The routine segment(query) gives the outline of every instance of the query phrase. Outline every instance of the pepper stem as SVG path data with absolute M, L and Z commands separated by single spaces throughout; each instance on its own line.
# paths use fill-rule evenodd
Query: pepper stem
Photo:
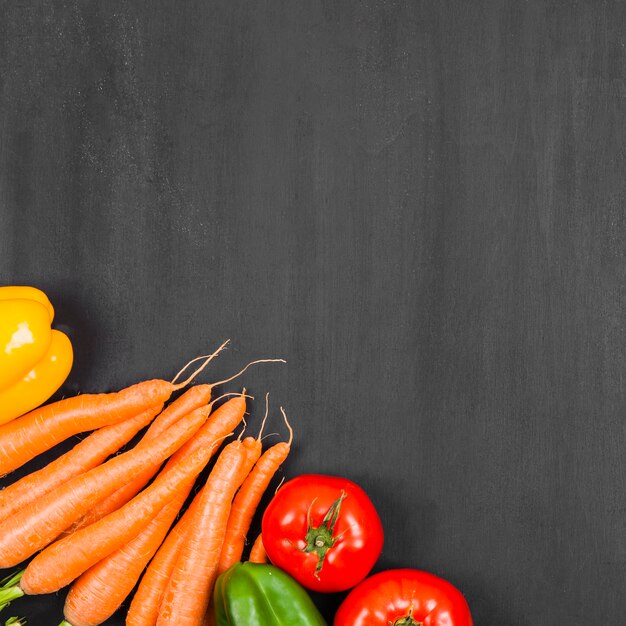
M 319 579 L 319 573 L 322 569 L 327 552 L 331 549 L 339 537 L 334 536 L 334 531 L 340 511 L 341 504 L 347 494 L 342 490 L 341 495 L 331 506 L 326 513 L 319 528 L 312 526 L 310 519 L 310 511 L 313 504 L 312 503 L 307 516 L 308 520 L 308 529 L 305 536 L 306 546 L 302 551 L 309 553 L 315 553 L 318 557 L 315 573 L 315 577 Z

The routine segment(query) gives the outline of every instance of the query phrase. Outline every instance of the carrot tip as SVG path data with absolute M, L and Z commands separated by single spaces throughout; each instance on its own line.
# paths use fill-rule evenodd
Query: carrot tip
M 266 363 L 286 363 L 286 360 L 281 358 L 274 359 L 261 359 L 252 361 L 243 368 L 238 372 L 232 376 L 226 379 L 213 384 L 213 386 L 221 385 L 230 382 L 238 377 L 244 373 L 247 369 L 253 365 L 257 364 Z
M 282 406 L 281 405 L 280 410 L 282 414 L 290 435 L 288 442 L 287 442 L 289 446 L 291 446 L 293 439 L 293 430 L 288 420 L 285 412 Z
M 222 394 L 216 398 L 209 402 L 208 407 L 213 407 L 216 403 L 229 397 L 246 397 L 245 395 L 241 394 L 238 392 L 227 392 L 223 394 Z
M 262 441 L 273 436 L 277 436 L 281 435 L 277 432 L 271 432 L 273 433 L 268 433 L 262 436 L 261 440 Z
M 269 392 L 267 392 L 265 398 L 265 412 L 257 439 L 260 440 L 262 439 L 262 434 L 268 417 L 269 411 Z
M 240 441 L 242 439 L 247 427 L 247 423 L 244 416 L 242 419 L 243 425 L 242 429 L 238 437 L 236 438 Z
M 211 354 L 196 357 L 187 363 L 176 375 L 172 380 L 171 383 L 176 385 L 176 390 L 185 387 L 222 351 L 226 348 L 230 341 L 228 338 L 218 349 Z M 189 365 L 205 358 L 205 362 L 190 375 L 186 380 L 181 383 L 176 383 L 176 381 L 189 366 Z
M 285 477 L 283 476 L 281 479 L 281 480 L 275 491 L 275 494 L 278 493 L 279 490 L 285 481 Z

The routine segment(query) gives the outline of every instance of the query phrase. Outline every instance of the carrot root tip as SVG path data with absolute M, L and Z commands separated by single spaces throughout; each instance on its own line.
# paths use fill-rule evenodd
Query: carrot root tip
M 249 368 L 254 365 L 264 363 L 286 363 L 286 360 L 280 358 L 278 359 L 261 359 L 253 361 L 249 363 L 238 372 L 230 377 L 224 380 L 214 383 L 214 386 L 222 385 L 232 381 L 243 374 Z
M 227 339 L 218 349 L 211 354 L 197 357 L 188 362 L 176 375 L 171 382 L 175 387 L 177 389 L 183 388 L 189 385 L 197 375 L 201 373 L 210 362 L 224 350 L 231 340 Z M 185 381 L 176 384 L 176 382 L 187 368 L 193 363 L 197 362 L 199 360 L 204 360 L 201 366 L 196 369 Z
M 287 418 L 287 416 L 282 406 L 281 405 L 280 410 L 281 412 L 288 429 L 289 433 L 289 437 L 288 444 L 290 447 L 293 441 L 293 430 Z
M 267 392 L 265 398 L 265 411 L 263 419 L 261 425 L 260 431 L 257 438 L 259 441 L 262 440 L 262 434 L 268 417 L 269 411 L 269 392 Z

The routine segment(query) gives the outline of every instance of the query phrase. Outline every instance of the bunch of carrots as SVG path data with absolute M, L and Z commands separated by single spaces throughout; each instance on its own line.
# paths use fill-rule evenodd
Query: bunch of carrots
M 172 381 L 148 380 L 114 393 L 81 395 L 46 405 L 0 427 L 0 476 L 11 472 L 58 443 L 81 432 L 94 431 L 52 463 L 21 478 L 0 492 L 0 568 L 12 568 L 29 559 L 27 566 L 6 580 L 0 589 L 0 611 L 17 597 L 55 592 L 69 585 L 61 626 L 97 626 L 109 618 L 135 590 L 126 619 L 127 626 L 209 626 L 213 622 L 210 601 L 217 576 L 243 557 L 245 543 L 255 512 L 274 475 L 289 454 L 293 433 L 282 408 L 290 439 L 262 450 L 261 435 L 268 415 L 267 396 L 265 416 L 257 437 L 240 435 L 225 443 L 242 422 L 245 429 L 246 391 L 212 399 L 213 388 L 239 377 L 253 362 L 229 379 L 212 384 L 190 384 L 226 344 L 209 355 L 185 381 L 177 382 L 189 364 Z M 248 559 L 259 562 L 265 560 L 260 536 L 253 545 Z M 194 491 L 197 479 L 215 455 L 205 484 Z M 145 427 L 142 437 L 132 448 L 126 445 Z M 173 392 L 186 388 L 182 395 L 168 403 Z M 10 618 L 7 624 L 21 625 L 19 618 Z

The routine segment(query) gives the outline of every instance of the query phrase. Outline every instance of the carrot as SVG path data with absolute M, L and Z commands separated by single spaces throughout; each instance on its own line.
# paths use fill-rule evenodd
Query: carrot
M 155 474 L 158 468 L 146 468 L 146 470 L 137 475 L 134 479 L 126 484 L 118 491 L 105 499 L 89 511 L 71 530 L 72 531 L 95 522 L 119 508 L 127 502 L 143 488 Z M 242 374 L 252 365 L 261 363 L 280 362 L 285 362 L 281 359 L 262 359 L 253 361 L 249 363 L 237 373 L 225 380 L 214 383 L 210 385 L 203 385 L 203 393 L 208 393 L 213 388 L 219 385 L 222 385 L 233 380 Z M 160 433 L 159 425 L 155 423 L 155 430 L 145 434 L 150 437 L 157 437 Z M 182 414 L 183 410 L 182 405 L 177 408 Z M 182 369 L 174 380 L 178 377 L 183 370 Z M 207 401 L 211 398 L 209 394 Z M 187 399 L 190 403 L 191 398 Z
M 100 561 L 75 580 L 66 599 L 64 612 L 67 623 L 76 626 L 95 626 L 100 624 L 113 614 L 132 590 L 148 562 L 156 552 L 189 493 L 192 483 L 182 486 L 172 501 L 164 507 L 152 521 L 128 544 Z M 233 424 L 225 419 L 220 439 L 227 434 Z
M 182 517 L 167 536 L 147 568 L 133 597 L 126 619 L 127 626 L 155 626 L 161 599 L 188 528 L 191 517 L 196 509 L 199 498 L 199 493 L 195 498 Z M 226 403 L 215 412 L 215 417 L 220 412 L 225 412 L 229 411 L 232 415 L 230 425 L 234 428 L 243 417 L 245 410 L 245 402 L 236 402 L 240 399 L 236 398 Z M 196 436 L 197 438 L 202 431 L 207 429 L 209 421 Z
M 199 493 L 180 520 L 166 538 L 148 567 L 133 598 L 127 617 L 127 626 L 155 626 L 161 601 L 182 545 L 188 533 L 194 515 L 199 505 Z M 261 449 L 261 443 L 259 438 L 255 439 L 248 437 L 242 443 L 246 453 L 245 459 L 240 469 L 239 484 L 243 481 L 260 455 Z
M 290 451 L 293 432 L 281 407 L 281 410 L 291 434 L 288 443 L 281 442 L 268 449 L 261 457 L 243 483 L 234 500 L 227 526 L 226 535 L 218 567 L 218 573 L 222 573 L 236 562 L 240 561 L 243 553 L 246 536 L 257 508 L 270 482 L 278 469 L 286 459 Z
M 211 472 L 203 489 L 188 532 L 182 546 L 160 606 L 157 626 L 196 626 L 202 622 L 208 606 L 217 572 L 218 560 L 225 534 L 228 517 L 234 495 L 239 486 L 242 473 L 241 469 L 247 454 L 241 442 L 236 440 L 224 448 Z
M 162 405 L 157 405 L 123 422 L 104 427 L 94 432 L 76 445 L 72 449 L 44 467 L 23 477 L 0 492 L 0 520 L 4 520 L 27 504 L 37 499 L 73 477 L 96 467 L 130 440 L 161 410 Z
M 100 561 L 75 580 L 66 598 L 64 613 L 67 626 L 98 626 L 113 614 L 131 592 L 149 561 L 158 549 L 191 489 L 191 483 L 180 489 L 174 500 L 164 507 L 154 519 L 128 544 Z M 248 448 L 248 456 L 254 458 L 254 453 L 250 454 L 256 445 L 246 445 L 246 439 L 243 444 Z M 253 465 L 254 461 L 246 460 L 246 464 Z M 250 442 L 257 441 L 249 438 Z
M 77 578 L 72 585 L 66 598 L 64 608 L 65 625 L 70 626 L 97 626 L 107 620 L 119 607 L 132 590 L 147 564 L 159 547 L 183 504 L 192 486 L 190 481 L 188 487 L 182 487 L 174 499 L 163 508 L 133 540 L 94 565 Z
M 255 563 L 267 563 L 268 559 L 267 554 L 264 548 L 262 537 L 262 533 L 259 533 L 256 538 L 251 549 L 248 561 Z
M 214 385 L 210 384 L 198 384 L 189 388 L 179 397 L 169 404 L 157 418 L 153 422 L 146 433 L 149 439 L 155 438 L 176 422 L 183 416 L 190 412 L 207 404 L 210 402 Z
M 29 557 L 52 541 L 98 501 L 118 488 L 139 468 L 153 464 L 159 464 L 176 450 L 195 433 L 207 417 L 202 409 L 198 409 L 171 426 L 157 441 L 141 441 L 132 449 L 109 460 L 103 464 L 69 480 L 37 500 L 28 504 L 9 518 L 0 523 L 0 568 L 12 567 Z
M 261 440 L 257 438 L 247 437 L 242 442 L 246 450 L 246 454 L 245 461 L 241 469 L 242 474 L 240 484 L 244 481 L 260 457 L 261 455 L 262 447 Z
M 160 603 L 176 563 L 177 558 L 189 528 L 190 522 L 199 501 L 200 493 L 194 499 L 192 503 L 165 539 L 145 571 L 131 602 L 126 619 L 126 626 L 155 626 L 157 621 Z
M 206 357 L 205 361 L 187 380 L 176 384 L 158 379 L 141 382 L 117 392 L 98 394 L 85 394 L 63 400 L 35 409 L 20 417 L 0 426 L 0 476 L 13 471 L 38 455 L 73 435 L 117 423 L 134 416 L 152 406 L 165 403 L 173 392 L 188 385 L 223 348 L 227 344 L 223 344 L 216 352 Z
M 95 523 L 57 541 L 38 554 L 29 564 L 20 583 L 23 592 L 31 595 L 53 592 L 68 584 L 100 560 L 118 550 L 138 535 L 149 520 L 154 518 L 162 508 L 175 498 L 178 491 L 185 488 L 188 481 L 193 482 L 218 447 L 223 437 L 208 439 L 208 434 L 223 429 L 236 410 L 240 417 L 245 409 L 245 400 L 240 396 L 224 404 L 221 409 L 232 403 L 236 406 L 223 412 L 219 421 L 213 421 L 212 428 L 202 429 L 171 458 L 152 484 L 121 508 Z M 201 407 L 169 428 L 167 434 L 192 416 L 204 413 Z M 151 445 L 157 446 L 166 434 Z
M 158 469 L 158 466 L 150 466 L 141 471 L 119 489 L 102 500 L 93 507 L 64 534 L 68 534 L 101 519 L 127 502 L 139 492 L 149 481 Z M 144 436 L 146 441 L 155 439 L 171 425 L 188 413 L 206 404 L 210 401 L 214 385 L 204 384 L 192 387 L 167 407 L 152 423 Z

